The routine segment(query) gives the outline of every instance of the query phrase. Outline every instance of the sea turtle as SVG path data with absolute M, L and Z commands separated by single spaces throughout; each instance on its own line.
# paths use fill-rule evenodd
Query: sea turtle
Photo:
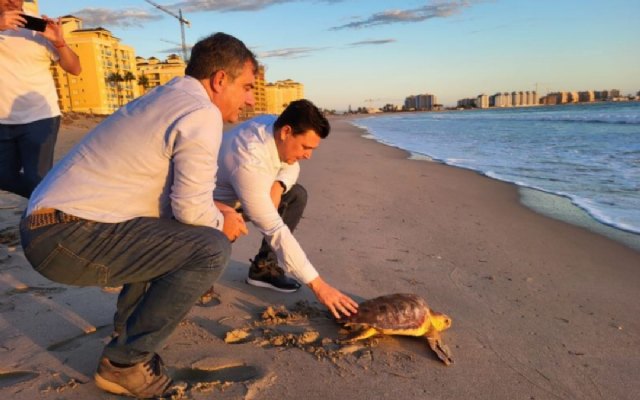
M 424 299 L 414 294 L 403 294 L 397 293 L 374 298 L 359 304 L 358 313 L 339 321 L 348 329 L 355 333 L 345 341 L 350 343 L 371 337 L 377 334 L 417 336 L 425 336 L 431 348 L 442 361 L 447 365 L 453 362 L 450 350 L 441 340 L 440 332 L 451 326 L 451 318 L 441 313 L 431 310 Z

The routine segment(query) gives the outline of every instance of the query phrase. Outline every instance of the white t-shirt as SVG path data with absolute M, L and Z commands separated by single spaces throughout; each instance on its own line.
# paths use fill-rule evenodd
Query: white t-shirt
M 50 67 L 52 61 L 56 62 L 59 58 L 57 51 L 49 41 L 35 32 L 20 27 L 17 31 L 11 30 L 0 31 L 0 124 L 23 124 L 60 115 L 57 95 Z

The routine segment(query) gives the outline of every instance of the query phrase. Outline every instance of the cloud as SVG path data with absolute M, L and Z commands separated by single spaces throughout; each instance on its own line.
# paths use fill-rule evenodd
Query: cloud
M 287 48 L 279 49 L 268 51 L 258 53 L 258 58 L 262 59 L 265 58 L 299 58 L 304 57 L 312 53 L 318 51 L 326 49 L 324 48 L 318 48 L 302 47 L 300 48 Z
M 342 25 L 331 28 L 331 30 L 352 29 L 398 23 L 419 22 L 434 18 L 445 18 L 459 13 L 465 8 L 470 6 L 470 0 L 455 0 L 446 2 L 440 1 L 417 8 L 405 10 L 392 9 L 376 13 L 366 18 L 361 19 Z
M 349 46 L 356 46 L 375 45 L 381 45 L 396 42 L 396 39 L 378 39 L 376 40 L 367 40 L 350 43 Z
M 254 11 L 267 8 L 273 5 L 303 1 L 311 1 L 309 0 L 185 0 L 167 6 L 167 8 L 174 9 L 180 9 L 184 12 L 218 11 L 223 12 Z M 314 2 L 337 3 L 344 0 L 317 0 Z
M 81 18 L 85 26 L 90 27 L 106 26 L 119 27 L 141 27 L 143 23 L 163 19 L 161 15 L 156 14 L 137 8 L 132 8 L 115 10 L 111 10 L 103 8 L 86 8 L 70 13 L 73 15 Z

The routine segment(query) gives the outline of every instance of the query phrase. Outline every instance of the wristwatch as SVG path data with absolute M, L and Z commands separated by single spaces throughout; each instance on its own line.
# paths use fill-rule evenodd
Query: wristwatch
M 287 188 L 286 185 L 281 181 L 279 180 L 275 182 L 279 183 L 283 190 L 283 192 L 286 192 Z

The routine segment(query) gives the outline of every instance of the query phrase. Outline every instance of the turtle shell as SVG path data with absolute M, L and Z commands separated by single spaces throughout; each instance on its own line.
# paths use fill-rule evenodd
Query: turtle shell
M 345 321 L 348 324 L 361 324 L 370 326 L 377 329 L 400 330 L 405 330 L 418 329 L 430 316 L 430 312 L 426 301 L 420 297 L 414 294 L 392 294 L 371 299 L 359 304 L 358 313 L 352 316 Z

